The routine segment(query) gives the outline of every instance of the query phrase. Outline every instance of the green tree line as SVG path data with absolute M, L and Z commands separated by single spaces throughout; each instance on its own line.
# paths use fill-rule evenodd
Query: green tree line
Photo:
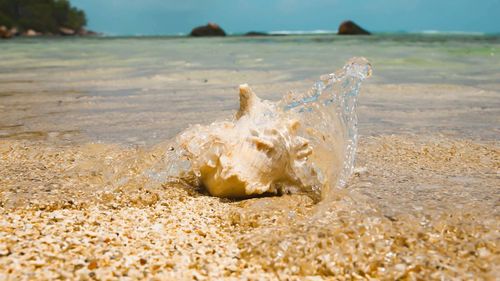
M 0 0 L 0 26 L 4 25 L 9 28 L 16 27 L 22 30 L 32 29 L 40 32 L 49 33 L 58 33 L 60 27 L 71 28 L 69 29 L 78 30 L 86 25 L 87 22 L 85 14 L 83 11 L 71 6 L 68 0 Z

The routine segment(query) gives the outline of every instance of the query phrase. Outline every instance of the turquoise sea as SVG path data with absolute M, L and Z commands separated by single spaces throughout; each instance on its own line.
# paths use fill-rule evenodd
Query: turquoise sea
M 398 96 L 417 97 L 431 85 L 453 85 L 457 87 L 470 87 L 478 91 L 493 91 L 497 93 L 500 89 L 500 35 L 402 34 L 398 35 L 344 36 L 321 34 L 259 37 L 194 38 L 180 37 L 122 37 L 70 38 L 21 38 L 0 42 L 0 96 L 2 108 L 0 122 L 0 134 L 7 136 L 35 132 L 79 132 L 76 139 L 109 140 L 127 143 L 153 143 L 172 136 L 189 124 L 209 121 L 226 116 L 237 106 L 236 89 L 239 84 L 248 83 L 263 97 L 276 100 L 289 90 L 304 91 L 322 74 L 333 72 L 352 56 L 365 56 L 372 64 L 375 73 L 367 85 L 377 93 L 379 85 L 420 85 L 421 89 L 408 89 Z M 362 132 L 375 133 L 371 128 L 378 127 L 379 132 L 397 132 L 390 128 L 391 123 L 405 127 L 401 119 L 384 120 L 369 113 L 361 116 Z M 469 101 L 472 107 L 491 107 L 491 102 Z M 389 125 L 380 127 L 386 120 Z M 493 136 L 485 130 L 484 135 Z

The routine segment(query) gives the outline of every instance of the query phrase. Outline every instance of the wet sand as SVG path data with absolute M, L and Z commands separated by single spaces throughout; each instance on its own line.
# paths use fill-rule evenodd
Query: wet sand
M 111 96 L 86 98 L 106 107 L 98 117 L 85 113 L 79 98 L 65 93 L 40 96 L 26 101 L 20 93 L 2 97 L 3 117 L 0 145 L 0 276 L 4 279 L 124 279 L 246 279 L 293 280 L 395 279 L 446 280 L 452 279 L 495 280 L 499 275 L 499 175 L 500 163 L 498 91 L 453 85 L 413 84 L 369 84 L 363 89 L 360 104 L 360 141 L 355 174 L 345 190 L 339 190 L 335 197 L 315 205 L 308 197 L 299 195 L 259 198 L 237 201 L 210 197 L 205 192 L 182 183 L 162 183 L 151 180 L 144 172 L 162 161 L 169 144 L 166 139 L 186 124 L 181 122 L 152 140 L 140 132 L 159 132 L 169 113 L 126 111 L 114 113 L 113 109 L 128 104 L 146 108 L 150 105 L 132 103 L 133 97 L 117 102 Z M 238 101 L 228 98 L 235 91 L 208 89 L 205 101 L 214 106 L 206 115 L 206 122 L 228 115 Z M 284 89 L 308 83 L 301 81 L 278 86 L 256 85 L 254 89 L 271 99 Z M 113 113 L 125 123 L 131 120 L 161 120 L 132 128 L 117 125 Z M 186 123 L 200 117 L 194 111 L 183 118 Z M 103 135 L 100 130 L 106 131 L 108 137 L 99 143 L 91 140 Z M 94 128 L 89 127 L 98 118 L 103 121 Z M 57 108 L 66 113 L 45 114 Z M 66 115 L 68 123 L 55 122 Z M 123 141 L 115 141 L 114 136 L 121 136 Z M 88 123 L 79 121 L 88 117 Z
M 463 278 L 493 280 L 498 276 L 498 174 L 500 151 L 498 144 L 432 138 L 426 141 L 410 136 L 387 136 L 362 139 L 358 163 L 363 163 L 348 188 L 333 199 L 316 205 L 307 197 L 298 195 L 234 201 L 214 198 L 190 187 L 178 184 L 148 184 L 141 175 L 140 167 L 147 167 L 155 153 L 137 154 L 136 150 L 125 150 L 106 145 L 66 147 L 55 147 L 28 141 L 6 141 L 1 143 L 2 169 L 2 209 L 0 267 L 3 277 L 40 279 L 69 278 L 94 279 L 143 278 L 220 279 L 263 278 L 267 279 L 378 278 L 386 279 L 405 278 L 440 279 Z M 128 175 L 132 180 L 121 185 L 107 182 L 103 171 L 110 165 L 120 166 L 121 159 L 127 159 Z
M 33 39 L 2 41 L 0 73 L 0 280 L 80 279 L 85 280 L 353 280 L 498 280 L 500 275 L 499 231 L 500 165 L 500 69 L 498 36 L 475 36 L 375 35 L 367 38 L 320 35 L 264 38 L 185 39 L 159 38 Z M 289 90 L 304 91 L 322 74 L 332 72 L 352 56 L 366 56 L 372 63 L 375 75 L 363 84 L 359 102 L 359 126 L 360 140 L 355 174 L 344 189 L 319 204 L 302 195 L 257 198 L 237 201 L 210 197 L 204 191 L 181 182 L 161 182 L 148 177 L 151 169 L 162 169 L 170 139 L 190 124 L 207 123 L 229 117 L 238 106 L 237 84 L 248 83 L 260 97 L 276 101 Z

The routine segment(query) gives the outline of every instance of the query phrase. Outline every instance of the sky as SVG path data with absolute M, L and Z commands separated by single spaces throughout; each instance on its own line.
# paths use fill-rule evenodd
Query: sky
M 341 21 L 351 19 L 366 29 L 375 32 L 402 32 L 441 31 L 446 32 L 455 31 L 493 33 L 500 33 L 500 0 L 246 0 L 80 0 L 70 0 L 73 5 L 86 11 L 89 29 L 111 35 L 164 35 L 187 34 L 193 27 L 206 24 L 208 22 L 216 22 L 228 33 L 243 33 L 249 31 L 293 31 L 336 30 Z

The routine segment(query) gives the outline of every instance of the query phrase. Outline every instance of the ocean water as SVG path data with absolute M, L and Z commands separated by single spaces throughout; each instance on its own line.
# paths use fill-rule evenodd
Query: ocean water
M 0 93 L 2 101 L 1 136 L 6 137 L 18 135 L 63 135 L 72 140 L 112 141 L 121 143 L 152 144 L 173 136 L 190 123 L 204 123 L 226 116 L 237 107 L 237 85 L 246 83 L 255 88 L 258 95 L 275 101 L 289 90 L 304 91 L 323 74 L 332 72 L 343 65 L 352 56 L 368 57 L 374 68 L 374 76 L 366 86 L 373 89 L 380 85 L 421 84 L 454 85 L 458 87 L 472 87 L 480 91 L 498 90 L 500 78 L 500 36 L 430 35 L 382 35 L 354 37 L 345 37 L 333 35 L 300 35 L 296 36 L 205 38 L 174 37 L 21 39 L 0 42 Z M 361 115 L 361 132 L 369 134 L 378 133 L 370 128 L 378 128 L 378 132 L 397 132 L 388 127 L 404 123 L 394 118 L 384 127 L 379 126 L 385 121 L 369 112 Z M 484 106 L 475 101 L 470 101 L 470 107 Z M 486 130 L 479 135 L 493 136 Z M 402 93 L 398 98 L 409 96 Z M 418 104 L 424 107 L 433 105 Z
M 500 210 L 498 205 L 500 157 L 500 36 L 427 34 L 383 35 L 349 37 L 321 34 L 254 38 L 240 37 L 212 38 L 160 37 L 112 38 L 22 38 L 0 41 L 0 276 L 15 279 L 84 279 L 88 278 L 109 279 L 132 278 L 185 279 L 262 278 L 273 280 L 312 278 L 442 280 L 498 280 Z M 152 177 L 150 171 L 164 172 L 171 167 L 168 157 L 173 137 L 191 124 L 206 124 L 231 117 L 239 106 L 238 85 L 248 83 L 259 97 L 278 102 L 287 92 L 305 93 L 321 75 L 333 72 L 352 57 L 367 57 L 374 74 L 361 85 L 357 109 L 359 138 L 354 171 L 342 190 L 333 190 L 328 198 L 318 203 L 303 195 L 256 198 L 238 201 L 211 197 L 200 187 L 187 184 L 189 180 L 171 181 Z

